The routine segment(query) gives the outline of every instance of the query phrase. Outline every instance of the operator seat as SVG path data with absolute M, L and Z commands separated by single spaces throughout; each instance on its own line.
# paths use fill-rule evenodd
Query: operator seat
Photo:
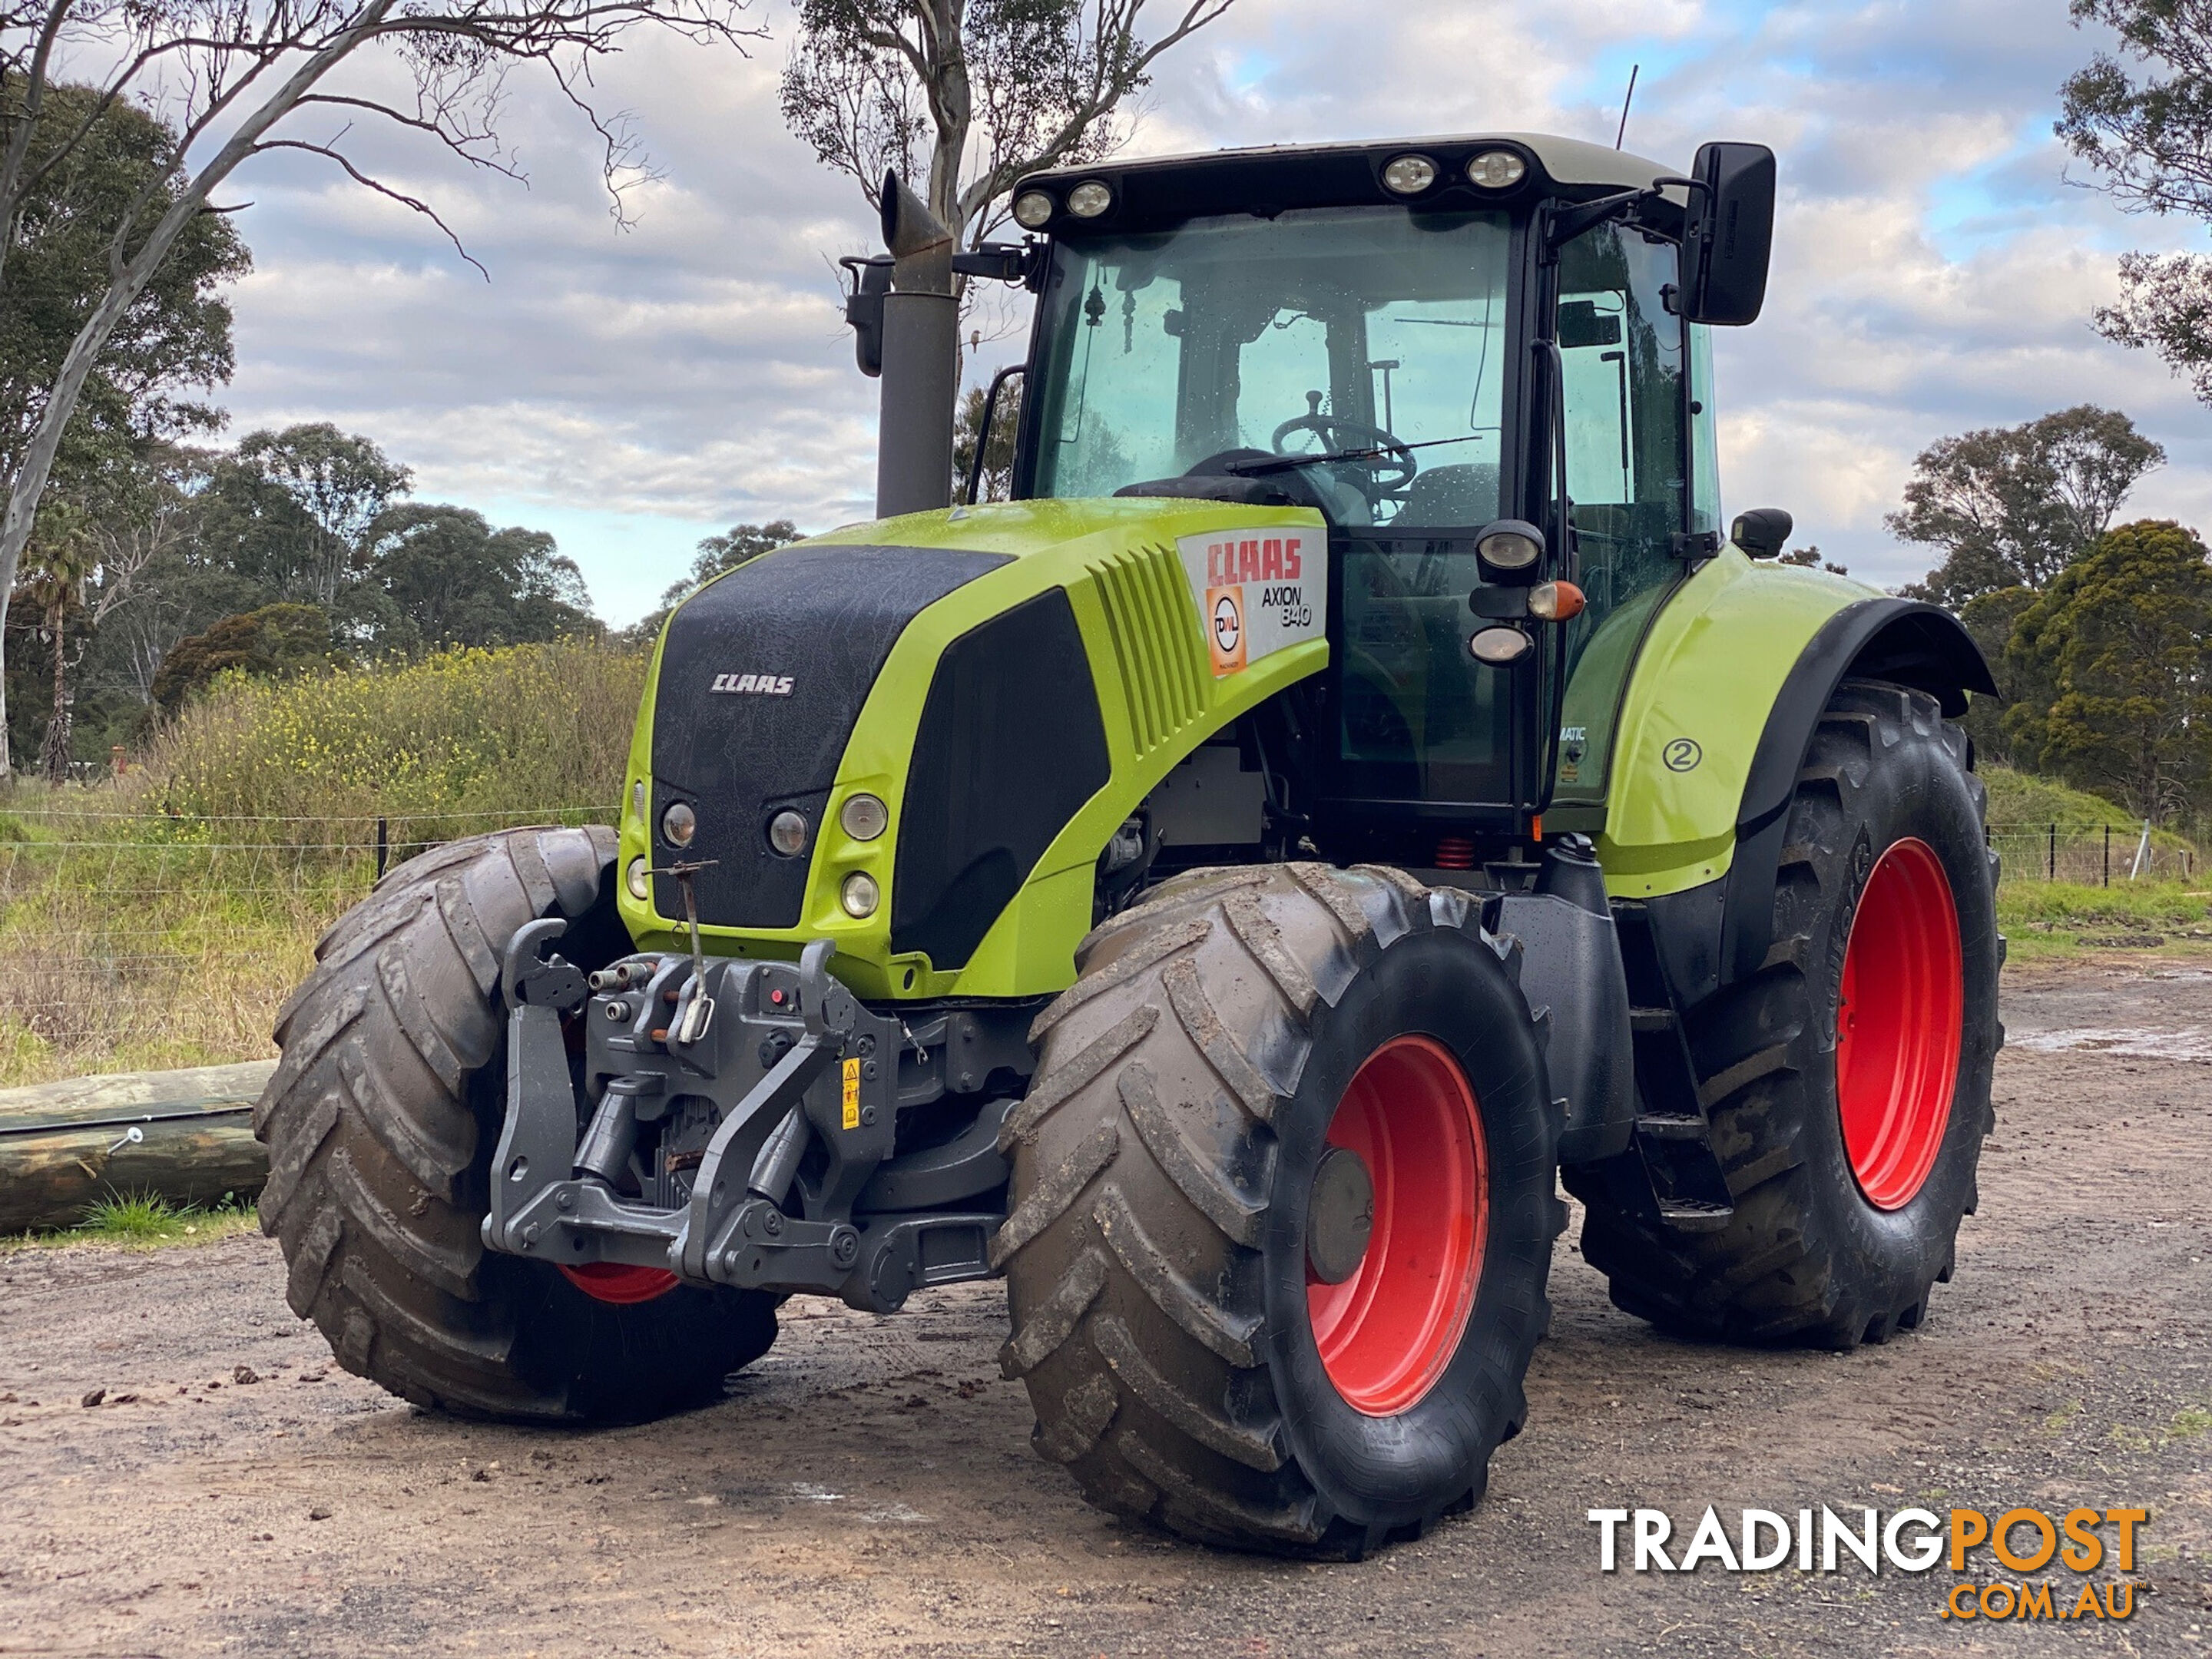
M 1453 464 L 1423 471 L 1411 482 L 1394 522 L 1411 528 L 1477 527 L 1491 524 L 1498 515 L 1498 469 L 1493 464 Z

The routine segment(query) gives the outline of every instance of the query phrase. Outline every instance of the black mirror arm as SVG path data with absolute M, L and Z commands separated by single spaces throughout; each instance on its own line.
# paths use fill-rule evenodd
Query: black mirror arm
M 1698 179 L 1667 176 L 1656 179 L 1649 187 L 1620 192 L 1571 208 L 1553 210 L 1547 231 L 1547 251 L 1554 257 L 1562 246 L 1603 222 L 1617 219 L 1638 220 L 1638 210 L 1646 204 L 1662 198 L 1668 187 L 1712 192 L 1711 186 Z M 1680 238 L 1656 226 L 1644 226 L 1677 242 Z
M 974 506 L 977 503 L 999 394 L 1005 383 L 1011 378 L 1026 374 L 1026 365 L 1018 364 L 1002 368 L 994 378 L 986 393 L 985 401 L 978 422 L 975 450 L 970 461 L 966 483 L 964 500 L 966 505 Z
M 1028 237 L 1019 245 L 985 241 L 971 249 L 956 252 L 951 260 L 955 274 L 1035 287 L 1047 253 L 1047 244 L 1037 237 Z

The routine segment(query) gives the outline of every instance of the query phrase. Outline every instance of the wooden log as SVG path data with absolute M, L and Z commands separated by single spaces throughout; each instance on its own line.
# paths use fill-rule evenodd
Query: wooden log
M 267 1178 L 266 1153 L 252 1133 L 251 1109 L 276 1062 L 259 1061 L 167 1072 L 112 1074 L 0 1091 L 0 1235 L 79 1224 L 93 1205 L 112 1196 L 153 1193 L 179 1206 L 252 1195 Z

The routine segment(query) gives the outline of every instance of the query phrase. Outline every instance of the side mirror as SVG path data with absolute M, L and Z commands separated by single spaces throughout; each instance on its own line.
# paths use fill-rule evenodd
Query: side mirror
M 1786 510 L 1777 508 L 1760 508 L 1744 513 L 1735 520 L 1730 538 L 1748 556 L 1754 559 L 1771 559 L 1780 556 L 1794 531 L 1794 517 Z
M 854 286 L 845 297 L 845 320 L 855 331 L 856 362 L 860 373 L 869 378 L 880 378 L 882 369 L 884 301 L 892 283 L 893 260 L 888 255 L 868 258 L 846 257 L 839 264 L 853 276 Z
M 1699 149 L 1692 177 L 1705 188 L 1692 191 L 1683 247 L 1680 313 L 1691 323 L 1741 327 L 1756 320 L 1763 308 L 1771 259 L 1777 186 L 1777 157 L 1765 145 L 1714 142 Z

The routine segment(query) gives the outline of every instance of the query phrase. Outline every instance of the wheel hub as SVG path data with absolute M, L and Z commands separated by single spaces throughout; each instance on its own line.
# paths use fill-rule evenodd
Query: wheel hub
M 673 1273 L 643 1266 L 617 1263 L 589 1263 L 579 1266 L 562 1264 L 558 1270 L 580 1290 L 597 1301 L 620 1306 L 634 1305 L 655 1299 L 677 1289 L 680 1281 Z
M 1947 1131 L 1959 1072 L 1964 1006 L 1962 951 L 1955 904 L 1948 876 L 1930 846 L 1909 838 L 1888 848 L 1869 876 L 1852 922 L 1839 987 L 1835 1067 L 1837 1096 L 1845 1146 L 1860 1191 L 1877 1210 L 1902 1210 L 1920 1193 L 1933 1169 Z
M 1335 1109 L 1315 1181 L 1307 1242 L 1308 1306 L 1315 1340 L 1329 1380 L 1347 1404 L 1365 1415 L 1385 1418 L 1407 1410 L 1430 1392 L 1459 1350 L 1480 1289 L 1487 1234 L 1488 1160 L 1481 1117 L 1472 1087 L 1454 1054 L 1431 1037 L 1408 1035 L 1383 1042 L 1362 1065 Z
M 1374 1220 L 1375 1193 L 1372 1177 L 1363 1158 L 1348 1146 L 1328 1146 L 1315 1175 L 1308 1207 L 1307 1249 L 1310 1279 L 1325 1285 L 1336 1285 L 1353 1277 L 1366 1255 Z

